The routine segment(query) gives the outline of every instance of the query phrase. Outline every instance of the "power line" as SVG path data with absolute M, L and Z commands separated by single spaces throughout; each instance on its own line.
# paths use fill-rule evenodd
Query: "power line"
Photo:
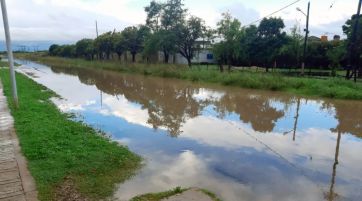
M 276 11 L 274 11 L 274 12 L 263 17 L 250 23 L 245 26 L 245 27 L 248 26 L 249 26 L 258 22 L 264 19 L 265 18 L 267 18 L 277 13 L 286 9 L 287 8 L 288 8 L 293 5 L 303 0 L 297 0 L 281 8 Z

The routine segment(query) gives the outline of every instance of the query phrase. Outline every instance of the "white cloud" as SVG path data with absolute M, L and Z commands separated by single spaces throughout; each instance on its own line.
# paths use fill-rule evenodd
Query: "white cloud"
M 100 32 L 103 32 L 115 29 L 121 29 L 129 25 L 133 25 L 144 23 L 146 16 L 143 8 L 149 4 L 149 0 L 12 0 L 7 2 L 12 35 L 14 40 L 62 40 L 73 41 L 87 37 L 95 37 L 95 20 L 99 21 Z M 222 12 L 230 11 L 236 17 L 245 25 L 286 5 L 286 1 L 276 0 L 266 2 L 262 0 L 247 1 L 245 0 L 201 0 L 197 1 L 189 0 L 185 0 L 185 5 L 189 10 L 191 14 L 201 17 L 206 21 L 207 25 L 214 27 Z M 342 1 L 337 1 L 331 9 L 330 4 L 334 1 L 311 1 L 311 33 L 318 35 L 326 32 L 342 34 L 341 27 L 344 23 L 356 10 L 357 2 L 353 0 L 346 0 Z M 298 6 L 306 11 L 307 0 L 302 1 L 275 15 L 282 17 L 287 21 L 292 23 L 287 23 L 288 27 L 292 26 L 295 21 L 300 21 L 304 27 L 304 16 L 295 9 Z M 4 38 L 3 32 L 0 32 L 0 37 Z

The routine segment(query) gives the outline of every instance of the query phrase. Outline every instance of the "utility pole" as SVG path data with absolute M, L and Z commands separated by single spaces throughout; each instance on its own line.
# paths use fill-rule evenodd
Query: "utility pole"
M 103 94 L 102 90 L 100 90 L 100 95 L 101 107 L 102 109 L 103 103 Z M 96 33 L 97 39 L 99 35 L 98 30 L 98 24 L 96 19 L 95 24 L 96 22 Z
M 98 26 L 97 21 L 95 21 L 96 25 L 96 33 L 97 39 L 99 35 L 98 30 Z
M 1 6 L 3 19 L 4 25 L 5 34 L 6 40 L 7 51 L 9 63 L 10 73 L 10 77 L 12 89 L 13 100 L 16 107 L 19 107 L 18 98 L 16 81 L 14 67 L 14 63 L 13 54 L 12 50 L 10 33 L 9 28 L 8 18 L 5 0 L 1 0 Z
M 310 7 L 310 2 L 308 2 L 308 9 L 307 14 L 303 13 L 300 9 L 297 9 L 301 12 L 306 16 L 306 26 L 305 33 L 306 31 L 304 43 L 303 58 L 301 73 L 302 76 L 304 76 L 304 73 L 306 61 L 306 56 L 307 46 L 309 31 L 309 23 Z M 311 72 L 311 67 L 310 70 Z
M 349 52 L 349 56 L 348 60 L 349 64 L 348 66 L 349 68 L 353 66 L 354 81 L 357 82 L 357 65 L 354 60 L 353 57 L 356 43 L 359 21 L 361 9 L 362 0 L 359 0 L 359 3 L 358 8 L 354 25 L 352 31 L 352 35 L 350 43 Z M 347 79 L 350 79 L 349 73 L 350 69 L 348 69 L 347 72 Z

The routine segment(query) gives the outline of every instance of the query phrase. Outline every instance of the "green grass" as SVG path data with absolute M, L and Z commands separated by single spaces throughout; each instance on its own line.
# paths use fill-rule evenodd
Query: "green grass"
M 36 61 L 53 66 L 69 67 L 94 68 L 112 70 L 130 73 L 134 73 L 160 77 L 175 78 L 201 82 L 217 83 L 229 86 L 236 86 L 245 88 L 258 89 L 277 91 L 282 91 L 294 94 L 310 96 L 340 99 L 347 99 L 362 100 L 362 82 L 356 83 L 339 78 L 318 79 L 314 78 L 290 77 L 277 73 L 254 72 L 248 71 L 234 71 L 230 73 L 221 73 L 212 65 L 210 69 L 195 67 L 191 69 L 182 65 L 148 64 L 124 64 L 117 61 L 88 61 L 81 59 L 70 59 L 31 54 L 21 55 L 24 58 Z
M 183 189 L 179 187 L 178 187 L 174 189 L 169 191 L 157 193 L 151 193 L 143 195 L 138 196 L 131 199 L 130 201 L 159 201 L 166 198 L 179 194 L 183 193 L 185 191 L 189 189 Z
M 9 66 L 8 62 L 7 62 L 0 60 L 0 67 L 8 67 Z
M 143 195 L 138 196 L 131 199 L 130 201 L 160 201 L 160 200 L 168 198 L 172 196 L 180 194 L 190 189 L 185 189 L 178 187 L 174 189 L 169 191 L 157 193 L 151 193 Z M 205 189 L 198 189 L 198 191 L 200 191 L 211 198 L 214 201 L 221 201 L 215 194 Z
M 217 197 L 214 193 L 209 191 L 209 190 L 204 189 L 200 189 L 200 190 L 211 198 L 212 198 L 213 201 L 223 201 Z
M 31 173 L 35 180 L 40 200 L 56 200 L 57 189 L 70 179 L 74 185 L 75 190 L 83 196 L 92 200 L 97 200 L 105 198 L 112 195 L 116 185 L 131 177 L 140 166 L 141 158 L 122 146 L 105 138 L 93 129 L 80 122 L 75 122 L 70 119 L 70 115 L 62 113 L 56 107 L 49 99 L 55 95 L 54 93 L 23 75 L 17 74 L 17 80 L 19 96 L 20 109 L 16 109 L 10 98 L 9 74 L 7 69 L 0 69 L 0 75 L 4 88 L 5 95 L 8 97 L 10 110 L 15 120 L 15 126 L 17 134 L 19 138 L 22 152 L 28 160 L 28 165 Z

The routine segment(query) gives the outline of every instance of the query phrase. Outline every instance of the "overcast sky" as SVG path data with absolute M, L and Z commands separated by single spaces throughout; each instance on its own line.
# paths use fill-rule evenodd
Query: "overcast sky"
M 143 8 L 148 5 L 151 0 L 6 0 L 7 4 L 12 37 L 15 40 L 52 40 L 75 41 L 84 38 L 95 38 L 95 21 L 97 18 L 99 25 L 99 29 L 101 33 L 114 29 L 121 30 L 126 26 L 144 23 L 146 16 Z M 185 4 L 191 14 L 203 18 L 208 26 L 215 27 L 216 22 L 220 19 L 221 13 L 228 11 L 235 17 L 241 21 L 244 26 L 283 7 L 295 1 L 296 0 L 184 0 Z M 341 27 L 348 18 L 357 11 L 358 0 L 311 0 L 311 34 L 319 36 L 327 32 L 333 37 L 333 33 L 343 35 Z M 305 19 L 304 15 L 296 10 L 297 6 L 306 12 L 308 0 L 301 0 L 300 2 L 278 13 L 274 16 L 282 17 L 285 21 L 287 32 L 294 24 L 299 23 L 303 28 L 305 25 Z M 1 28 L 0 35 L 0 39 L 4 39 L 3 29 Z

